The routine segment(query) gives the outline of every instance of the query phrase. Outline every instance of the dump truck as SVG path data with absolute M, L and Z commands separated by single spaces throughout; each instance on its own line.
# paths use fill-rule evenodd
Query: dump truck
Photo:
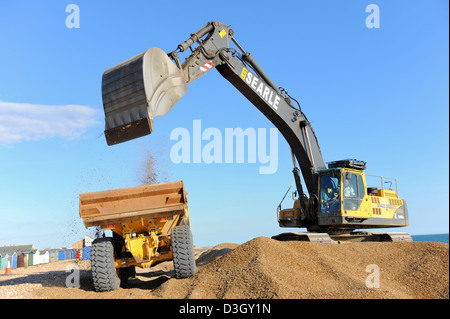
M 367 162 L 350 158 L 325 163 L 316 135 L 299 102 L 283 87 L 276 85 L 264 71 L 250 52 L 246 51 L 236 38 L 234 30 L 230 26 L 218 21 L 211 21 L 190 35 L 188 39 L 178 44 L 175 50 L 167 52 L 157 47 L 153 47 L 105 71 L 102 78 L 102 94 L 105 117 L 105 135 L 107 144 L 111 146 L 151 134 L 155 126 L 155 118 L 166 114 L 188 92 L 187 86 L 215 69 L 260 111 L 279 131 L 290 146 L 296 195 L 293 207 L 282 209 L 278 205 L 277 218 L 280 227 L 306 228 L 307 232 L 293 232 L 285 233 L 272 237 L 279 240 L 303 240 L 329 242 L 336 239 L 341 240 L 412 241 L 408 233 L 388 233 L 379 229 L 404 227 L 410 225 L 406 201 L 398 196 L 398 187 L 374 186 L 368 184 L 365 172 Z M 179 61 L 182 52 L 189 52 L 184 62 Z M 338 136 L 336 128 L 331 128 L 334 135 Z M 291 51 L 287 58 L 293 57 Z M 379 230 L 373 232 L 367 229 Z
M 196 269 L 193 246 L 193 240 L 190 224 L 187 197 L 183 181 L 172 182 L 85 193 L 79 194 L 79 214 L 86 228 L 95 226 L 103 230 L 112 230 L 112 236 L 96 238 L 92 243 L 91 258 L 92 277 L 96 291 L 105 291 L 116 290 L 126 285 L 128 279 L 135 276 L 136 272 L 135 267 L 148 268 L 156 265 L 161 262 L 173 260 L 173 264 L 176 278 L 187 278 L 193 275 Z

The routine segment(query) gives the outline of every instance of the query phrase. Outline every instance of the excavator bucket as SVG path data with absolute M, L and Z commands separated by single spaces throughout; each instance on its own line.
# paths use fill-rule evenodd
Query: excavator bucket
M 186 81 L 184 74 L 161 49 L 154 47 L 109 69 L 103 74 L 102 83 L 102 94 L 105 117 L 105 135 L 108 146 L 120 143 L 152 133 L 154 117 L 165 115 L 187 91 Z

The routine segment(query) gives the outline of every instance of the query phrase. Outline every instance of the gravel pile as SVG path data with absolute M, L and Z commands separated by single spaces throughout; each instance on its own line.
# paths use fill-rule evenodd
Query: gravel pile
M 264 237 L 258 237 L 241 245 L 231 244 L 221 244 L 212 248 L 196 248 L 197 273 L 193 277 L 186 279 L 174 279 L 173 262 L 165 262 L 148 269 L 136 268 L 137 274 L 136 279 L 130 279 L 127 288 L 109 292 L 99 293 L 94 291 L 90 269 L 90 262 L 61 261 L 49 264 L 17 269 L 13 269 L 13 275 L 0 275 L 0 298 L 75 298 L 79 299 L 110 298 L 154 299 L 161 298 L 231 298 L 235 299 L 250 298 L 287 298 L 291 299 L 304 298 L 431 298 L 449 298 L 449 244 L 433 242 L 393 243 L 378 243 L 372 242 L 360 243 L 326 244 L 303 242 L 280 242 Z M 66 288 L 66 280 L 69 273 L 65 269 L 74 264 L 78 266 L 80 274 L 80 288 Z M 373 287 L 378 269 L 379 288 Z
M 194 277 L 182 280 L 169 280 L 159 287 L 154 293 L 163 298 L 449 298 L 449 254 L 448 244 L 425 242 L 403 243 L 378 243 L 374 242 L 335 244 L 326 244 L 303 242 L 280 242 L 264 237 L 259 237 L 237 247 L 225 255 L 199 268 Z M 370 287 L 374 287 L 374 269 L 378 269 L 379 288 L 368 288 L 366 281 Z

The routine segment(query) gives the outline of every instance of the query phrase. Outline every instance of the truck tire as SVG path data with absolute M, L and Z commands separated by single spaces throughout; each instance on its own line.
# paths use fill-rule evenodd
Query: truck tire
M 196 271 L 196 265 L 194 256 L 193 241 L 192 234 L 189 225 L 176 226 L 178 227 L 173 228 L 171 237 L 172 241 L 173 262 L 176 278 L 181 279 L 190 277 L 194 275 Z
M 101 292 L 105 291 L 118 290 L 120 286 L 120 280 L 118 276 L 118 272 L 114 265 L 114 253 L 113 238 L 107 237 L 105 238 L 99 238 L 93 241 L 91 255 L 91 269 L 94 286 L 96 291 Z

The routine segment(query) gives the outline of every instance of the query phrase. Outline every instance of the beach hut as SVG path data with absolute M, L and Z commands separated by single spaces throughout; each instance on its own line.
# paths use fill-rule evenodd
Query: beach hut
M 47 250 L 43 250 L 45 251 L 40 251 L 39 255 L 40 260 L 40 264 L 45 264 L 49 263 L 49 251 Z
M 24 252 L 21 252 L 17 257 L 17 267 L 28 267 L 28 253 Z
M 12 269 L 17 268 L 17 254 L 15 251 L 10 257 L 10 265 Z
M 89 247 L 84 247 L 82 250 L 82 260 L 90 260 L 91 258 L 91 246 L 87 246 Z
M 3 254 L 1 261 L 0 268 L 1 269 L 6 269 L 7 264 L 9 256 L 9 255 L 10 254 L 7 253 Z
M 39 265 L 41 263 L 40 258 L 40 251 L 36 249 L 36 250 L 33 251 L 33 265 Z
M 32 266 L 35 265 L 34 258 L 35 260 L 35 253 L 34 251 L 30 251 L 28 254 L 28 266 Z
M 64 250 L 60 250 L 58 253 L 58 260 L 66 260 L 66 251 Z
M 55 250 L 53 249 L 49 251 L 49 262 L 52 263 L 58 261 L 58 252 Z
M 28 254 L 28 266 L 32 266 L 37 265 L 37 262 L 39 262 L 39 257 L 36 257 L 36 249 L 31 251 Z
M 24 253 L 23 254 L 23 263 L 26 269 L 27 267 L 28 269 L 28 261 L 30 257 L 30 252 L 26 252 Z

